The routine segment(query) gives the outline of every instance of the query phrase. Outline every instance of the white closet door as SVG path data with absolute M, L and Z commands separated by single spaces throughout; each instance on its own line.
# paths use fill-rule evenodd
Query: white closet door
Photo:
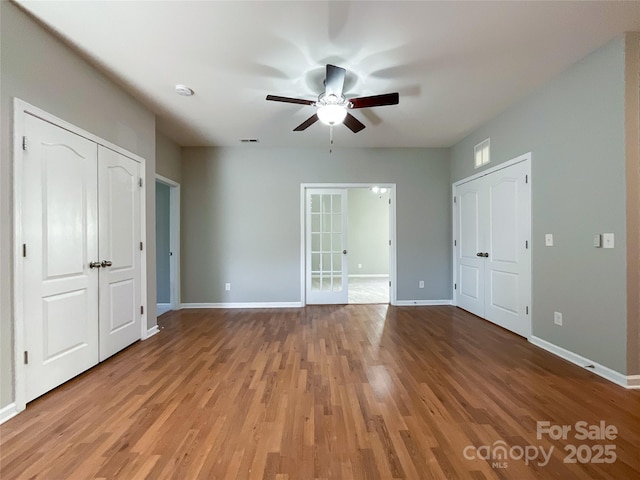
M 531 299 L 531 258 L 529 245 L 531 216 L 530 197 L 530 165 L 529 161 L 521 161 L 455 187 L 456 205 L 454 222 L 456 243 L 456 276 L 455 305 L 525 337 L 531 336 L 531 320 L 528 310 Z
M 457 238 L 456 254 L 457 268 L 457 284 L 456 295 L 457 305 L 466 310 L 484 318 L 484 258 L 478 255 L 484 252 L 483 226 L 481 222 L 485 215 L 485 208 L 482 178 L 457 186 L 456 212 Z
M 141 339 L 141 259 L 140 240 L 141 236 L 140 217 L 140 201 L 141 189 L 139 185 L 140 171 L 140 164 L 132 159 L 101 146 L 98 151 L 99 167 L 99 201 L 100 217 L 99 224 L 100 246 L 99 257 L 102 263 L 100 271 L 100 361 L 104 360 L 137 340 Z
M 348 304 L 347 224 L 347 189 L 308 189 L 306 197 L 307 226 L 306 251 L 306 304 Z
M 529 174 L 529 162 L 521 162 L 484 177 L 488 208 L 488 214 L 485 220 L 487 242 L 486 250 L 490 255 L 485 259 L 485 318 L 507 329 L 528 338 L 532 332 L 530 318 L 526 309 L 530 302 L 530 280 L 531 276 L 530 251 L 527 247 L 530 234 L 530 202 L 529 185 L 526 180 Z
M 23 259 L 24 290 L 23 301 L 25 340 L 28 362 L 25 367 L 26 381 L 26 401 L 30 401 L 98 363 L 98 284 L 99 268 L 90 268 L 89 264 L 98 260 L 97 217 L 97 144 L 30 115 L 25 115 L 25 129 L 27 148 L 23 156 L 22 226 L 26 255 Z

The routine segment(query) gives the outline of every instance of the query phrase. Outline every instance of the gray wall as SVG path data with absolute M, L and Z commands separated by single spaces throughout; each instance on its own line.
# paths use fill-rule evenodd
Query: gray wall
M 12 3 L 1 1 L 0 9 L 0 225 L 0 317 L 0 408 L 13 402 L 13 382 L 12 363 L 13 355 L 12 280 L 12 217 L 11 196 L 12 172 L 11 126 L 13 121 L 12 97 L 17 97 L 128 150 L 146 158 L 147 256 L 148 311 L 149 325 L 155 325 L 155 218 L 153 214 L 155 206 L 155 117 L 131 97 L 38 25 Z
M 301 301 L 300 280 L 301 223 L 300 218 L 300 183 L 397 183 L 397 236 L 398 300 L 438 300 L 451 298 L 451 234 L 449 157 L 446 149 L 334 149 L 333 154 L 324 149 L 234 147 L 230 148 L 183 148 L 182 187 L 182 302 L 187 303 L 251 302 L 297 302 Z M 224 292 L 224 282 L 233 284 L 230 292 Z M 425 279 L 425 289 L 419 289 L 417 282 Z
M 181 154 L 180 147 L 162 133 L 156 130 L 156 173 L 160 175 L 181 184 L 182 173 L 181 172 Z
M 491 167 L 526 152 L 532 151 L 532 303 L 533 335 L 595 361 L 621 373 L 626 373 L 626 277 L 624 97 L 624 41 L 616 39 L 577 63 L 549 83 L 467 137 L 452 148 L 452 182 L 473 174 L 473 146 L 487 137 L 491 138 Z M 615 249 L 597 249 L 592 246 L 593 234 L 615 232 Z M 544 247 L 544 233 L 554 233 L 555 247 Z M 554 325 L 553 311 L 563 312 L 563 327 Z
M 156 182 L 156 279 L 157 303 L 170 303 L 171 299 L 170 286 L 170 187 L 160 182 Z
M 382 194 L 375 194 L 368 188 L 349 188 L 348 193 L 348 250 L 349 275 L 377 275 L 389 273 L 389 192 Z

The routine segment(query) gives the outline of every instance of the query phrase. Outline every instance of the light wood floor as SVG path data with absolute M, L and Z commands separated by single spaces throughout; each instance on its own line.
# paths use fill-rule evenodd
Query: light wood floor
M 383 304 L 272 310 L 187 310 L 162 316 L 160 334 L 136 344 L 83 375 L 28 405 L 27 410 L 1 426 L 0 478 L 74 479 L 275 479 L 279 480 L 429 478 L 472 479 L 627 479 L 640 478 L 640 391 L 626 390 L 528 344 L 525 340 L 453 307 L 390 307 Z M 592 426 L 603 421 L 619 430 L 615 440 L 576 440 L 574 426 L 581 420 Z M 580 459 L 598 457 L 598 446 L 614 445 L 614 463 L 564 463 L 567 445 L 583 445 Z M 536 421 L 573 426 L 567 440 L 536 439 Z M 546 466 L 517 457 L 522 451 L 554 448 Z M 476 457 L 500 445 L 512 450 L 499 465 Z

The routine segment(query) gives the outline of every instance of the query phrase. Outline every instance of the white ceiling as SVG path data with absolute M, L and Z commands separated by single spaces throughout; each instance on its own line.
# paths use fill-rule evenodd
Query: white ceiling
M 640 1 L 556 2 L 454 2 L 230 1 L 16 1 L 66 40 L 156 114 L 158 129 L 183 146 L 237 146 L 241 138 L 258 138 L 262 146 L 325 146 L 329 139 L 328 127 L 317 123 L 302 133 L 291 130 L 314 113 L 314 107 L 264 101 L 267 93 L 315 100 L 322 89 L 326 62 L 348 69 L 345 91 L 348 98 L 396 91 L 400 92 L 400 105 L 352 111 L 368 127 L 356 135 L 343 126 L 335 128 L 335 143 L 340 146 L 393 147 L 448 147 L 579 59 L 621 33 L 640 30 Z M 179 97 L 173 90 L 177 83 L 189 85 L 197 93 L 192 97 Z

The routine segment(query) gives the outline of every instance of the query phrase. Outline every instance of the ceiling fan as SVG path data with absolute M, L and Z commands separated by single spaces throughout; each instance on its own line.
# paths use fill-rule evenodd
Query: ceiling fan
M 346 99 L 343 93 L 343 89 L 346 72 L 344 68 L 326 64 L 325 92 L 320 94 L 317 101 L 287 97 L 272 95 L 267 95 L 266 100 L 273 101 L 306 105 L 317 107 L 317 112 L 293 130 L 301 132 L 319 120 L 330 126 L 343 123 L 353 132 L 357 133 L 365 128 L 365 125 L 348 112 L 349 109 L 356 109 L 399 104 L 399 96 L 397 92 L 371 96 Z

